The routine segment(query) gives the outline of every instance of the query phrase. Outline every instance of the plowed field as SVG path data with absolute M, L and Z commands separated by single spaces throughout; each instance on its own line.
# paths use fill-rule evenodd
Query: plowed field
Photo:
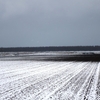
M 61 62 L 51 61 L 0 61 L 0 100 L 100 100 L 100 63 L 98 62 L 71 62 L 65 61 L 67 62 L 59 61 Z

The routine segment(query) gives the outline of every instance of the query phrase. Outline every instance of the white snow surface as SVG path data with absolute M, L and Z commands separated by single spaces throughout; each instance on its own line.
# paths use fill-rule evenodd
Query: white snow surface
M 100 100 L 100 63 L 98 62 L 67 62 L 45 61 L 0 61 L 0 100 Z

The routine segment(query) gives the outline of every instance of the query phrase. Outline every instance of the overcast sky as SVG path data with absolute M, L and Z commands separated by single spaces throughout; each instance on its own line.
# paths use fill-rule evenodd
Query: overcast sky
M 0 0 L 0 47 L 20 47 L 47 46 L 67 46 L 94 45 L 100 45 L 100 0 Z

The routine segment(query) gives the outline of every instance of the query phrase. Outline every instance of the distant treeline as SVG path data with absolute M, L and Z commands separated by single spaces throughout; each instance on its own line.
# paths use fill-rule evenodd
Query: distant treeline
M 0 48 L 0 52 L 31 52 L 36 51 L 34 52 L 43 51 L 100 51 L 100 46 L 63 46 L 61 47 L 12 47 L 4 48 Z

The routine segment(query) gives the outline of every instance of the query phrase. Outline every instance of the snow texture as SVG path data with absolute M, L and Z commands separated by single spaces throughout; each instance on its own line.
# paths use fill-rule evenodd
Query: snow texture
M 42 61 L 0 61 L 0 100 L 100 100 L 100 63 L 98 62 L 66 62 Z

